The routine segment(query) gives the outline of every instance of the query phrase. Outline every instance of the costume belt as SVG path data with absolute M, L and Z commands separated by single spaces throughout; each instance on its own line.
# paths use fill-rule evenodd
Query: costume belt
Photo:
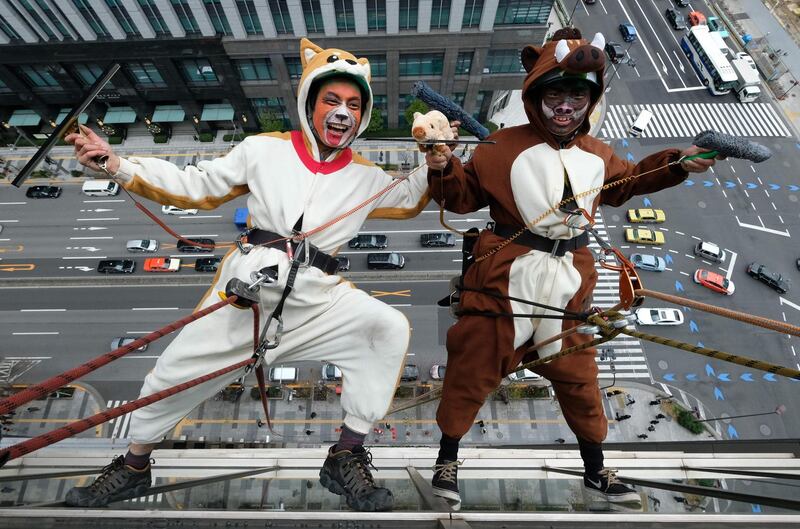
M 528 230 L 523 233 L 514 239 L 513 243 L 525 246 L 540 251 L 549 253 L 555 257 L 563 257 L 567 251 L 573 251 L 589 245 L 589 235 L 585 232 L 581 233 L 580 235 L 570 239 L 550 239 L 536 234 Z M 497 235 L 504 238 L 510 238 L 520 231 L 520 227 L 511 225 L 496 224 L 492 230 Z
M 336 274 L 339 264 L 336 258 L 323 252 L 313 245 L 304 241 L 296 242 L 292 241 L 290 242 L 295 259 L 301 262 L 307 261 L 308 265 L 315 267 L 330 275 Z M 280 250 L 286 251 L 287 247 L 286 237 L 276 233 L 264 230 L 256 229 L 251 229 L 247 234 L 243 242 L 256 246 L 263 246 Z M 304 254 L 308 248 L 308 257 Z

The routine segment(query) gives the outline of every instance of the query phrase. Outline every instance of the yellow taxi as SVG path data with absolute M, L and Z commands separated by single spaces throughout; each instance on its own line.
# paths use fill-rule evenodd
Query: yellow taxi
M 627 217 L 630 222 L 639 223 L 663 223 L 666 219 L 664 211 L 660 209 L 644 208 L 638 209 L 629 209 L 627 212 Z
M 653 245 L 663 245 L 665 241 L 664 234 L 663 232 L 642 228 L 629 228 L 625 230 L 625 238 L 627 242 L 633 243 Z

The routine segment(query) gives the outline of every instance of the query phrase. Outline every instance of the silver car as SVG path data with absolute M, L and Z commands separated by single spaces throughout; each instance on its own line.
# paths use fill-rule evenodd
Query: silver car
M 149 253 L 156 252 L 159 247 L 158 241 L 154 240 L 140 240 L 131 240 L 127 241 L 126 245 L 126 249 L 130 252 L 139 253 Z

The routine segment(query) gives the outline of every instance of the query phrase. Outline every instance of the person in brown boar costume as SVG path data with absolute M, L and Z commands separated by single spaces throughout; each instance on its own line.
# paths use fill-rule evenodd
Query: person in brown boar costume
M 589 115 L 603 93 L 604 39 L 599 33 L 589 44 L 575 28 L 563 28 L 544 47 L 526 46 L 520 57 L 527 73 L 522 95 L 529 124 L 497 130 L 490 138 L 497 143 L 478 145 L 470 161 L 463 165 L 448 149 L 442 153 L 430 150 L 426 155 L 431 196 L 450 211 L 465 214 L 488 206 L 495 228 L 482 231 L 472 251 L 475 258 L 492 254 L 472 264 L 463 278 L 459 319 L 447 335 L 448 364 L 437 419 L 442 435 L 433 478 L 433 492 L 449 501 L 454 510 L 461 506 L 457 479 L 459 439 L 469 430 L 486 398 L 520 363 L 550 356 L 562 349 L 590 341 L 594 336 L 575 333 L 527 354 L 535 339 L 539 342 L 582 323 L 574 320 L 542 319 L 547 310 L 507 299 L 512 297 L 578 312 L 589 308 L 597 276 L 587 232 L 563 221 L 582 217 L 559 210 L 532 225 L 532 221 L 566 198 L 578 196 L 561 209 L 584 210 L 592 217 L 600 204 L 619 206 L 633 196 L 652 193 L 681 183 L 690 172 L 705 172 L 715 161 L 699 159 L 666 165 L 705 150 L 693 145 L 684 150 L 668 149 L 652 154 L 636 164 L 619 159 L 609 146 L 589 135 Z M 604 467 L 602 445 L 608 431 L 597 381 L 596 349 L 591 347 L 540 366 L 534 370 L 551 381 L 567 423 L 577 437 L 585 469 L 583 487 L 611 502 L 639 501 L 639 493 L 619 481 L 613 470 Z M 581 193 L 639 173 L 643 176 L 600 192 Z M 489 317 L 490 313 L 531 315 L 526 317 Z M 501 244 L 526 227 L 523 234 L 499 249 Z M 480 289 L 496 295 L 489 295 L 468 289 Z

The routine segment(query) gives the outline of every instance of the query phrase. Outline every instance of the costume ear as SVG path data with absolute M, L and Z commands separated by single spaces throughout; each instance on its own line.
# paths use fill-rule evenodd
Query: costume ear
M 416 120 L 423 115 L 419 112 L 414 112 L 413 115 L 413 120 Z
M 371 67 L 367 58 L 357 58 L 357 62 L 361 65 L 364 66 L 365 72 L 365 76 L 368 82 L 372 81 L 371 80 Z
M 304 70 L 309 62 L 310 63 L 316 55 L 324 50 L 306 38 L 302 38 L 300 42 L 301 58 L 301 63 Z
M 522 50 L 521 55 L 521 61 L 526 71 L 526 72 L 530 72 L 533 68 L 535 64 L 538 60 L 542 52 L 542 48 L 537 47 L 529 45 Z

